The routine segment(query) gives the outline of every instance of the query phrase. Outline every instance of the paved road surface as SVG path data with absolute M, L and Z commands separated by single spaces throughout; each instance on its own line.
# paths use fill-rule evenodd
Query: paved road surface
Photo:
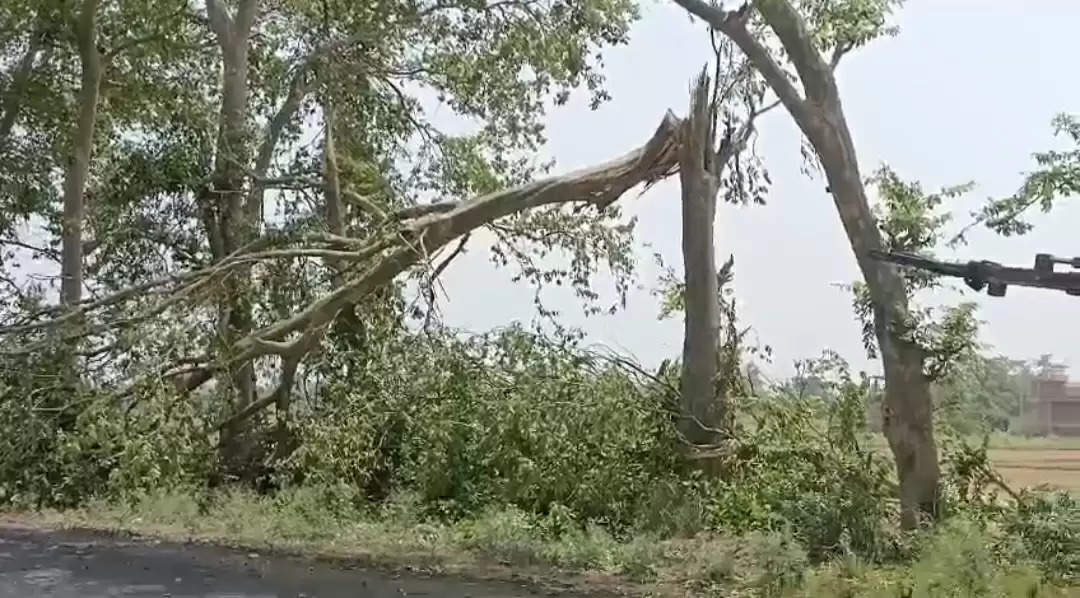
M 117 539 L 72 532 L 44 532 L 0 524 L 0 598 L 94 598 L 117 597 L 160 598 L 399 598 L 411 596 L 458 598 L 533 598 L 541 596 L 513 584 L 489 583 L 472 583 L 460 580 L 418 577 L 400 578 L 387 573 L 336 568 L 332 565 L 282 557 L 270 557 L 203 546 L 190 546 L 137 540 Z

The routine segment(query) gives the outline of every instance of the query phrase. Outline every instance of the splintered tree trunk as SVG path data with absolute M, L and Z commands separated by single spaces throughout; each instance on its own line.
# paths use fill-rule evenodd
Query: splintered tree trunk
M 83 247 L 82 238 L 84 215 L 84 194 L 89 172 L 102 68 L 102 58 L 96 44 L 97 12 L 99 8 L 99 0 L 83 0 L 77 27 L 78 48 L 81 62 L 81 86 L 78 98 L 78 120 L 72 146 L 72 152 L 64 183 L 61 262 L 61 303 L 70 306 L 81 302 L 83 287 Z
M 929 382 L 924 373 L 924 353 L 907 337 L 908 301 L 904 281 L 893 267 L 872 259 L 870 252 L 883 246 L 865 191 L 832 69 L 841 53 L 828 62 L 822 58 L 802 17 L 788 0 L 758 0 L 732 12 L 701 0 L 675 0 L 677 4 L 703 19 L 736 43 L 771 87 L 815 149 L 821 161 L 839 215 L 872 298 L 876 334 L 885 372 L 886 386 L 884 429 L 896 461 L 902 511 L 901 525 L 907 528 L 915 527 L 921 517 L 933 517 L 937 514 L 940 474 L 932 423 L 932 405 Z M 753 6 L 779 39 L 798 76 L 805 98 L 776 61 L 769 49 L 747 29 L 747 22 Z
M 715 380 L 718 373 L 719 311 L 714 242 L 714 222 L 719 181 L 713 170 L 712 113 L 708 94 L 709 80 L 702 73 L 693 91 L 689 117 L 682 124 L 682 144 L 679 150 L 682 216 L 682 249 L 685 277 L 685 325 L 681 380 L 682 413 L 680 419 L 680 431 L 687 441 L 696 445 L 714 444 L 718 439 L 717 431 L 722 427 L 725 413 L 724 397 L 717 396 Z

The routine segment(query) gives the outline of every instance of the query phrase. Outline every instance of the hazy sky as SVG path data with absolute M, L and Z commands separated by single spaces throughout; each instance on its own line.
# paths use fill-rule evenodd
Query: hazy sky
M 1011 194 L 1033 164 L 1031 153 L 1056 146 L 1049 121 L 1058 112 L 1080 112 L 1080 80 L 1075 71 L 1080 3 L 1070 0 L 911 0 L 895 17 L 902 30 L 898 37 L 877 41 L 845 58 L 838 72 L 841 93 L 864 175 L 886 161 L 905 179 L 918 179 L 929 189 L 969 181 L 978 183 L 974 193 L 955 204 L 957 227 L 969 220 L 968 213 L 987 197 Z M 736 290 L 742 317 L 776 353 L 766 371 L 776 375 L 790 374 L 792 360 L 835 349 L 859 367 L 878 368 L 866 361 L 847 293 L 834 285 L 855 280 L 858 271 L 825 185 L 800 173 L 799 136 L 788 115 L 779 108 L 760 121 L 758 145 L 774 181 L 768 206 L 720 206 L 717 219 L 717 245 L 721 258 L 732 252 L 736 260 Z M 615 157 L 647 140 L 667 108 L 685 114 L 690 80 L 711 55 L 706 30 L 668 0 L 646 1 L 629 45 L 607 53 L 607 73 L 613 100 L 594 113 L 581 101 L 550 114 L 548 150 L 562 172 Z M 1080 299 L 1057 292 L 1010 288 L 1006 298 L 976 297 L 985 323 L 983 337 L 999 353 L 1026 358 L 1049 352 L 1075 367 L 1080 363 Z M 511 284 L 509 272 L 493 270 L 481 239 L 443 275 L 449 301 L 442 306 L 449 324 L 477 332 L 534 317 L 531 289 Z M 614 316 L 583 318 L 572 296 L 551 292 L 544 296 L 587 331 L 591 340 L 632 354 L 648 364 L 677 355 L 681 347 L 681 320 L 657 321 L 658 305 L 647 289 L 633 293 L 627 310 Z M 1036 251 L 1080 256 L 1080 198 L 1036 219 L 1036 231 L 1022 238 L 1001 238 L 980 230 L 954 256 L 1030 266 Z M 650 255 L 654 249 L 681 272 L 678 177 L 640 197 L 628 196 L 623 202 L 639 218 L 638 241 L 640 249 L 641 283 L 651 287 L 657 275 Z

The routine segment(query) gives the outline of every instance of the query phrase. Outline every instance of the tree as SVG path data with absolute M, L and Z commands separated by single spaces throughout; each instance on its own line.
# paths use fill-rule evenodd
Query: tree
M 689 116 L 683 125 L 680 159 L 682 250 L 684 266 L 681 305 L 685 313 L 681 379 L 682 415 L 680 431 L 687 440 L 696 445 L 714 445 L 726 426 L 727 410 L 723 376 L 737 375 L 737 363 L 734 371 L 723 369 L 722 304 L 721 288 L 732 267 L 730 260 L 718 273 L 714 245 L 717 196 L 725 182 L 724 171 L 744 150 L 754 131 L 754 119 L 770 107 L 759 109 L 760 94 L 746 65 L 732 59 L 730 49 L 716 48 L 716 76 L 712 86 L 704 69 L 693 87 Z M 736 170 L 728 182 L 726 197 L 735 200 L 747 197 L 748 187 L 757 183 L 754 171 Z M 718 112 L 726 105 L 723 135 L 717 147 Z M 746 115 L 736 118 L 731 105 L 734 101 L 745 101 Z
M 2 36 L 6 55 L 37 57 L 12 62 L 21 84 L 4 88 L 4 121 L 16 115 L 0 175 L 5 218 L 41 219 L 46 237 L 83 241 L 84 285 L 92 295 L 67 316 L 19 291 L 4 313 L 17 354 L 48 345 L 39 333 L 57 323 L 73 324 L 58 341 L 81 339 L 76 352 L 94 356 L 98 382 L 123 390 L 163 376 L 185 392 L 217 377 L 225 427 L 223 451 L 243 460 L 244 423 L 273 403 L 288 411 L 287 391 L 331 323 L 360 340 L 375 314 L 404 311 L 392 280 L 403 272 L 432 284 L 441 270 L 432 261 L 441 246 L 478 226 L 491 226 L 500 236 L 498 251 L 534 283 L 567 282 L 588 302 L 597 301 L 588 279 L 606 261 L 624 294 L 633 269 L 628 241 L 633 226 L 620 222 L 618 207 L 610 205 L 626 187 L 667 175 L 673 166 L 671 119 L 643 150 L 607 167 L 545 180 L 549 188 L 526 184 L 542 171 L 530 154 L 544 140 L 540 118 L 548 106 L 565 102 L 571 91 L 584 87 L 597 105 L 606 98 L 598 68 L 603 47 L 623 43 L 636 10 L 629 0 L 565 3 L 439 2 L 317 3 L 207 0 L 204 4 L 102 6 L 97 26 L 100 92 L 89 172 L 81 194 L 85 237 L 64 226 L 49 169 L 66 161 L 64 122 L 75 121 L 76 105 L 47 106 L 41 96 L 69 97 L 70 56 L 45 64 L 31 37 Z M 476 125 L 471 132 L 449 136 L 426 119 L 419 97 L 433 97 Z M 533 268 L 519 243 L 572 253 L 574 266 L 553 271 Z M 0 17 L 23 26 L 48 15 L 44 3 L 27 3 Z M 27 170 L 18 146 L 48 155 Z M 600 210 L 566 210 L 560 203 L 594 202 Z M 310 152 L 307 137 L 323 138 L 324 151 Z M 272 380 L 270 395 L 259 396 L 254 388 Z M 8 242 L 23 245 L 13 222 Z M 329 134 L 309 135 L 322 122 Z M 516 216 L 539 205 L 548 208 Z
M 68 306 L 74 306 L 82 300 L 83 282 L 83 246 L 84 194 L 89 173 L 97 117 L 98 103 L 103 66 L 103 57 L 99 49 L 97 33 L 100 0 L 84 0 L 81 5 L 75 31 L 81 67 L 81 76 L 78 104 L 77 128 L 72 143 L 72 154 L 64 182 L 61 265 L 61 302 Z
M 757 0 L 731 12 L 699 0 L 674 0 L 736 43 L 776 94 L 813 147 L 823 169 L 838 212 L 872 300 L 874 331 L 884 366 L 886 382 L 884 429 L 896 461 L 904 527 L 915 527 L 920 515 L 933 516 L 937 511 L 940 473 L 933 430 L 930 385 L 924 373 L 924 353 L 910 336 L 908 299 L 903 280 L 895 268 L 872 259 L 871 252 L 882 248 L 882 240 L 865 191 L 852 138 L 845 119 L 833 72 L 846 52 L 888 32 L 884 21 L 894 1 L 884 0 L 793 3 L 786 0 Z M 758 17 L 778 41 L 796 73 L 801 93 L 770 49 L 763 33 L 752 31 L 753 18 Z
M 942 419 L 958 432 L 968 434 L 976 433 L 983 434 L 995 431 L 1010 431 L 1011 420 L 1025 414 L 1027 400 L 1030 395 L 1034 373 L 1024 360 L 1010 359 L 1004 356 L 973 353 L 960 360 L 952 371 L 936 383 L 938 394 L 938 407 L 942 413 Z

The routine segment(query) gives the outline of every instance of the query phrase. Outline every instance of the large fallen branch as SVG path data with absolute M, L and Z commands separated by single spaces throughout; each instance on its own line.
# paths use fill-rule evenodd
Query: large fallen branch
M 334 261 L 346 271 L 339 285 L 292 316 L 254 332 L 212 358 L 165 371 L 181 390 L 194 390 L 231 365 L 274 354 L 294 362 L 316 344 L 309 340 L 316 331 L 323 330 L 345 306 L 353 304 L 459 237 L 502 218 L 544 205 L 575 203 L 605 207 L 639 184 L 649 185 L 677 172 L 680 120 L 669 111 L 646 144 L 610 162 L 481 196 L 465 202 L 445 202 L 392 215 L 383 231 L 363 240 L 324 233 L 281 234 L 264 237 L 209 267 L 161 278 L 125 289 L 111 295 L 83 303 L 68 312 L 47 311 L 36 321 L 0 328 L 0 338 L 59 332 L 60 325 L 77 319 L 85 324 L 80 327 L 63 326 L 66 341 L 133 325 L 186 301 L 193 301 L 242 266 L 274 259 L 311 258 Z M 21 353 L 44 346 L 45 340 L 3 349 L 0 353 Z M 109 316 L 129 303 L 143 301 L 142 308 L 119 317 Z M 274 402 L 268 399 L 259 403 L 261 408 Z
M 411 266 L 451 241 L 482 226 L 518 212 L 550 204 L 578 202 L 606 206 L 639 184 L 651 184 L 674 173 L 677 167 L 677 155 L 679 120 L 669 112 L 646 144 L 616 160 L 597 166 L 537 181 L 507 190 L 491 193 L 406 222 L 374 244 L 386 248 L 367 269 L 292 317 L 258 331 L 237 343 L 230 362 L 242 361 L 276 353 L 273 342 L 281 341 L 290 335 L 327 324 L 343 306 L 355 302 L 371 291 L 388 283 Z

